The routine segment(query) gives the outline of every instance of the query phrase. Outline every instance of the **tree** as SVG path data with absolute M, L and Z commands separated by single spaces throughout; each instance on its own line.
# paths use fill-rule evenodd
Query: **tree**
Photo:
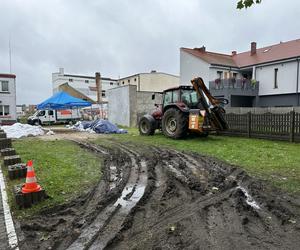
M 254 4 L 258 4 L 261 3 L 262 0 L 239 0 L 237 4 L 237 9 L 241 9 L 250 7 Z

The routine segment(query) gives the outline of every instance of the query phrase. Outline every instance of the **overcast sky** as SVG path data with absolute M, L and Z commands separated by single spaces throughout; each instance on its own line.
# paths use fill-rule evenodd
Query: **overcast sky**
M 205 45 L 207 50 L 225 53 L 229 53 L 233 50 L 240 52 L 249 50 L 251 41 L 256 41 L 259 47 L 300 38 L 300 1 L 294 0 L 263 0 L 262 4 L 258 5 L 246 10 L 236 10 L 236 0 L 0 0 L 0 73 L 9 73 L 9 37 L 11 37 L 12 57 L 12 73 L 17 74 L 17 104 L 37 104 L 52 95 L 51 73 L 58 71 L 58 67 L 65 67 L 65 73 L 93 75 L 96 71 L 100 71 L 102 76 L 114 78 L 122 77 L 139 72 L 148 72 L 153 69 L 179 75 L 179 47 L 198 47 Z

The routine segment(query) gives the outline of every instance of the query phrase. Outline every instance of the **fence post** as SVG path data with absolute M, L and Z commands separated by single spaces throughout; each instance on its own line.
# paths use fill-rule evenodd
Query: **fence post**
M 248 124 L 247 129 L 247 134 L 250 139 L 251 135 L 251 112 L 248 112 L 247 115 L 247 126 Z
M 291 111 L 290 112 L 290 136 L 289 140 L 290 142 L 294 142 L 294 136 L 295 120 L 295 111 L 293 110 Z

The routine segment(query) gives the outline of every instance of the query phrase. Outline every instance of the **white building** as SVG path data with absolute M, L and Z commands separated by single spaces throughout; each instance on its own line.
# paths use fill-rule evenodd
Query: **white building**
M 174 87 L 179 86 L 179 76 L 177 76 L 170 74 L 161 72 L 157 72 L 153 70 L 149 73 L 140 73 L 133 75 L 125 77 L 119 79 L 119 86 L 128 85 L 136 85 L 137 87 L 137 91 L 138 91 L 161 92 L 166 89 Z
M 79 75 L 65 74 L 63 68 L 60 68 L 58 73 L 52 73 L 52 81 L 53 93 L 56 93 L 62 89 L 59 88 L 63 85 L 65 86 L 66 84 L 80 93 L 95 102 L 97 101 L 97 92 L 96 81 L 95 76 L 87 76 Z M 111 88 L 118 86 L 118 84 L 117 80 L 109 78 L 101 77 L 101 91 L 102 101 L 105 102 L 107 101 L 106 95 L 106 91 Z
M 0 74 L 0 124 L 4 124 L 11 123 L 15 122 L 17 117 L 16 116 L 16 76 L 12 74 Z
M 191 79 L 201 76 L 211 91 L 213 95 L 228 98 L 231 106 L 300 106 L 300 80 L 299 64 L 300 58 L 300 39 L 268 46 L 257 50 L 255 42 L 252 42 L 249 51 L 241 53 L 234 51 L 229 55 L 206 51 L 205 47 L 192 49 L 184 48 L 180 48 L 180 80 L 183 85 L 190 84 Z

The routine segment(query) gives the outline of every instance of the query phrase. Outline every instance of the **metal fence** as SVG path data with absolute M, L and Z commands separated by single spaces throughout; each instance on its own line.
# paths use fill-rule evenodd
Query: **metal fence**
M 226 113 L 224 118 L 228 121 L 229 129 L 226 131 L 222 132 L 222 134 L 229 135 L 233 135 L 257 138 L 271 139 L 278 140 L 284 140 L 292 142 L 300 142 L 300 113 L 293 110 L 287 113 L 273 113 L 269 112 L 265 113 L 253 113 L 251 112 L 239 114 L 233 113 Z

